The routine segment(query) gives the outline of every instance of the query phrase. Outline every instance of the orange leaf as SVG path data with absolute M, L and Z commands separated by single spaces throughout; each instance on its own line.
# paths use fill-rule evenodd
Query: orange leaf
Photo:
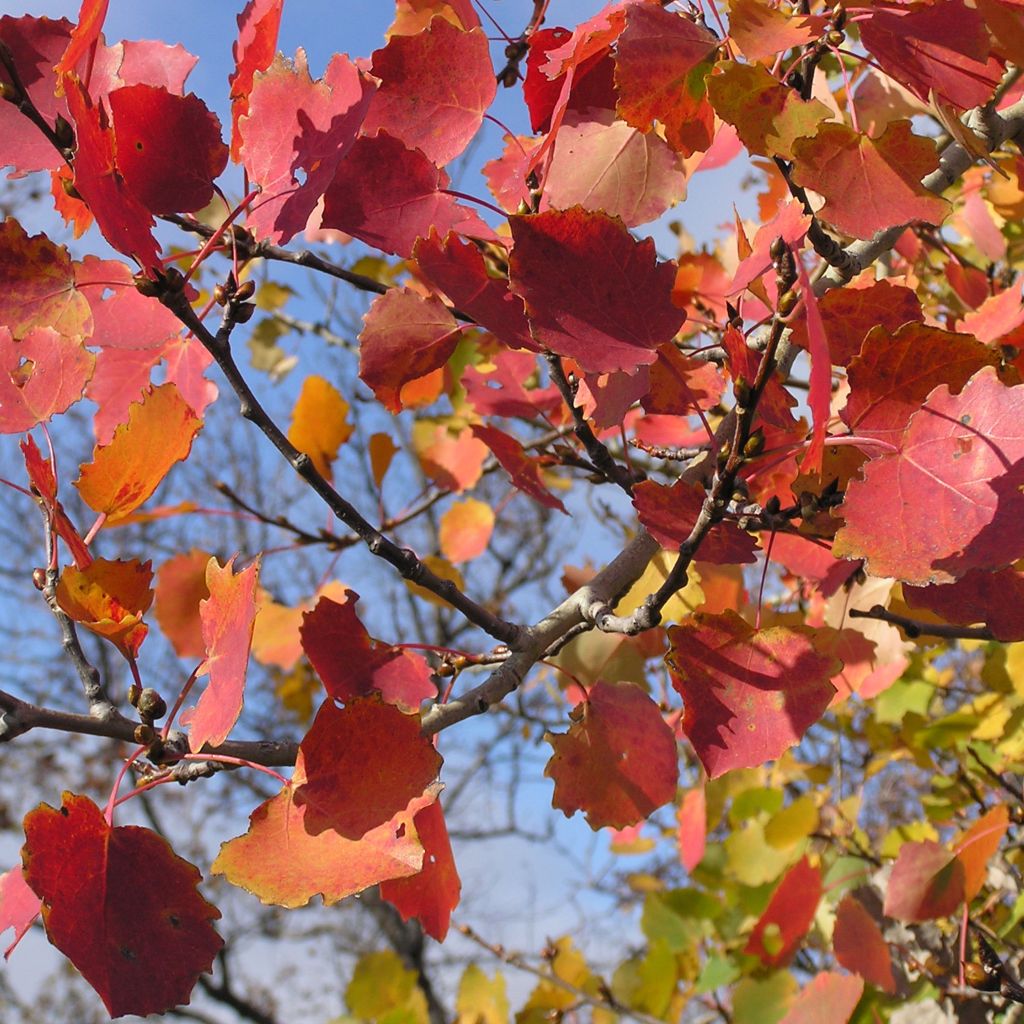
M 847 894 L 839 905 L 833 937 L 833 947 L 837 961 L 848 970 L 855 972 L 891 996 L 896 992 L 896 984 L 892 969 L 890 951 L 878 925 L 864 906 L 851 894 Z
M 223 743 L 241 713 L 245 680 L 256 610 L 256 591 L 259 569 L 258 559 L 236 575 L 233 573 L 234 557 L 222 568 L 212 556 L 206 568 L 206 582 L 210 596 L 199 605 L 203 637 L 207 655 L 200 671 L 210 674 L 209 682 L 195 708 L 181 718 L 182 724 L 190 724 L 190 745 L 193 752 L 199 752 L 208 742 L 212 747 Z
M 292 424 L 288 432 L 288 440 L 302 452 L 309 456 L 318 472 L 328 481 L 332 480 L 331 464 L 336 457 L 340 446 L 352 435 L 353 427 L 347 420 L 349 405 L 332 385 L 320 376 L 313 375 L 306 378 L 294 408 Z
M 291 782 L 252 813 L 247 833 L 223 844 L 211 870 L 257 896 L 263 903 L 291 907 L 303 906 L 319 893 L 327 906 L 382 881 L 416 874 L 421 870 L 424 851 L 413 822 L 417 813 L 436 799 L 440 787 L 431 786 L 386 821 L 352 841 L 330 828 L 315 833 L 305 825 L 309 805 L 297 803 L 294 795 L 307 781 L 305 754 L 301 745 Z
M 744 950 L 745 953 L 758 956 L 764 965 L 772 969 L 785 965 L 794 955 L 801 940 L 809 929 L 822 894 L 821 872 L 804 857 L 788 871 L 776 889 L 753 931 Z M 773 943 L 769 938 L 770 930 L 775 933 Z
M 199 603 L 209 596 L 206 575 L 207 566 L 213 556 L 208 552 L 193 548 L 189 553 L 176 555 L 161 566 L 157 573 L 154 611 L 158 623 L 180 658 L 202 658 L 207 653 L 203 642 Z
M 955 856 L 964 867 L 964 896 L 968 902 L 976 896 L 984 883 L 988 862 L 998 849 L 1007 831 L 1009 823 L 1008 811 L 1005 804 L 1000 804 L 990 810 L 971 826 L 955 847 Z
M 118 427 L 110 444 L 95 449 L 92 463 L 81 467 L 81 475 L 75 483 L 83 500 L 96 511 L 107 515 L 107 526 L 123 519 L 149 498 L 175 463 L 186 458 L 201 424 L 173 384 L 147 389 L 141 401 L 130 406 L 128 422 Z
M 66 565 L 58 582 L 56 600 L 70 618 L 113 643 L 126 658 L 135 659 L 149 629 L 141 620 L 153 599 L 151 562 L 141 563 L 137 560 L 115 561 L 100 558 L 94 560 L 84 569 Z
M 493 509 L 486 503 L 471 498 L 454 504 L 445 512 L 440 521 L 439 536 L 441 551 L 445 558 L 454 563 L 472 560 L 482 554 L 487 547 L 494 528 L 495 518 Z

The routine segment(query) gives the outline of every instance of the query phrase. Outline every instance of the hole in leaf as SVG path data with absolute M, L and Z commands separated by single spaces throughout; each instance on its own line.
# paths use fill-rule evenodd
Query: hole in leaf
M 67 817 L 69 816 L 69 811 L 64 805 L 59 809 L 62 816 Z
M 25 386 L 31 378 L 35 368 L 35 363 L 32 359 L 21 358 L 17 366 L 10 374 L 12 381 L 16 387 L 21 388 Z
M 120 947 L 120 953 L 125 960 L 132 961 L 136 960 L 136 954 L 132 949 L 126 946 Z
M 142 152 L 144 149 L 144 144 L 140 141 L 136 141 L 135 146 L 137 152 Z
M 176 914 L 170 913 L 167 917 L 168 923 L 174 928 L 180 928 L 181 924 L 181 920 Z

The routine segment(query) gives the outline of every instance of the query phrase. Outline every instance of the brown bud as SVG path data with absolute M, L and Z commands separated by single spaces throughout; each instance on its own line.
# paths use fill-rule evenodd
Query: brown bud
M 744 456 L 751 458 L 757 456 L 763 451 L 765 444 L 765 437 L 763 429 L 758 427 L 748 438 L 745 443 L 743 449 Z
M 33 569 L 32 576 L 33 585 L 40 591 L 44 590 L 46 583 L 46 574 L 44 569 L 36 567 L 38 568 Z
M 155 689 L 146 686 L 141 692 L 136 703 L 136 707 L 141 715 L 151 720 L 159 720 L 167 713 L 166 703 Z
M 226 305 L 228 300 L 228 292 L 223 283 L 219 283 L 214 286 L 213 293 L 213 297 L 215 302 L 222 307 Z
M 826 42 L 833 47 L 839 47 L 845 40 L 845 33 L 839 30 L 831 30 L 826 35 Z
M 233 297 L 236 302 L 243 302 L 251 298 L 254 294 L 256 289 L 256 285 L 254 281 L 250 279 L 242 283 L 235 292 Z
M 156 733 L 152 726 L 147 724 L 138 724 L 134 730 L 134 739 L 136 743 L 148 745 L 156 738 Z

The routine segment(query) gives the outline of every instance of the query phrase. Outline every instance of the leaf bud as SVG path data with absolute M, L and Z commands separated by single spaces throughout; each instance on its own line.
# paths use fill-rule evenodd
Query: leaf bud
M 748 408 L 752 396 L 750 384 L 742 374 L 739 374 L 734 383 L 734 392 L 737 404 L 741 408 Z
M 997 973 L 992 973 L 981 963 L 973 961 L 963 963 L 964 977 L 967 985 L 977 990 L 990 992 L 999 990 L 1000 980 Z
M 149 277 L 143 272 L 139 272 L 133 276 L 133 282 L 136 289 L 142 296 L 149 297 L 158 298 L 162 292 L 161 283 Z
M 248 322 L 255 313 L 256 307 L 253 303 L 241 303 L 233 309 L 233 318 L 236 323 L 243 324 Z
M 747 439 L 744 444 L 743 451 L 744 456 L 750 458 L 757 456 L 764 450 L 765 442 L 765 436 L 762 428 L 758 427 Z
M 46 584 L 46 572 L 41 568 L 38 567 L 33 569 L 32 576 L 33 585 L 35 586 L 37 590 L 42 591 Z
M 10 83 L 0 81 L 0 100 L 14 102 L 18 102 L 20 98 L 18 91 L 14 85 Z
M 772 495 L 764 505 L 764 511 L 767 515 L 774 516 L 781 510 L 781 501 L 777 495 Z
M 777 264 L 788 250 L 788 246 L 785 240 L 782 236 L 777 236 L 770 244 L 769 253 L 773 262 Z
M 826 34 L 826 42 L 833 47 L 839 47 L 845 40 L 845 33 L 837 29 L 834 29 Z
M 134 682 L 129 687 L 127 697 L 129 702 L 133 707 L 137 707 L 139 698 L 142 691 L 142 687 L 138 683 Z
M 134 730 L 134 741 L 139 744 L 149 745 L 156 737 L 156 733 L 152 726 L 148 724 L 138 724 Z
M 171 266 L 166 269 L 164 273 L 164 285 L 168 291 L 184 291 L 185 281 L 183 274 L 175 267 Z
M 254 295 L 256 288 L 255 281 L 250 279 L 242 283 L 237 289 L 234 294 L 233 299 L 238 302 L 243 302 L 249 299 Z
M 213 293 L 213 297 L 215 302 L 222 307 L 226 305 L 229 297 L 226 287 L 223 283 L 218 283 L 214 286 Z
M 63 149 L 71 149 L 75 144 L 75 133 L 73 128 L 69 122 L 59 113 L 55 116 L 54 133 L 58 142 Z
M 149 686 L 141 690 L 136 705 L 137 709 L 141 715 L 151 720 L 159 720 L 167 713 L 166 703 L 157 691 Z
M 788 316 L 795 308 L 799 300 L 797 294 L 791 290 L 785 290 L 779 297 L 777 303 L 777 313 L 781 316 Z

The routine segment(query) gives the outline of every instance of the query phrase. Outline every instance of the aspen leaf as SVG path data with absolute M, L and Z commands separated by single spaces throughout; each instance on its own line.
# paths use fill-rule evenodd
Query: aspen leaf
M 25 881 L 23 871 L 20 865 L 0 875 L 0 934 L 10 928 L 14 930 L 13 939 L 4 952 L 5 959 L 9 959 L 10 955 L 41 911 L 41 901 Z
M 886 915 L 907 922 L 917 922 L 950 916 L 965 899 L 965 870 L 963 862 L 935 841 L 927 840 L 920 842 L 908 842 L 903 844 L 888 880 L 884 909 Z
M 449 507 L 441 518 L 439 529 L 439 540 L 441 551 L 445 558 L 454 563 L 469 561 L 481 555 L 486 549 L 494 528 L 495 520 L 494 510 L 486 503 L 470 498 L 456 503 Z
M 206 656 L 199 673 L 209 675 L 209 681 L 194 709 L 181 720 L 190 726 L 189 736 L 191 751 L 198 752 L 207 744 L 214 746 L 223 743 L 241 713 L 246 674 L 256 613 L 256 590 L 260 563 L 258 559 L 238 573 L 234 572 L 234 557 L 222 568 L 213 556 L 207 564 L 206 579 L 209 596 L 200 603 L 200 615 Z
M 789 962 L 810 926 L 822 894 L 821 872 L 804 857 L 785 874 L 750 936 L 744 952 L 759 957 L 763 965 L 769 968 L 777 968 Z M 768 930 L 774 930 L 774 941 L 768 942 Z
M 211 925 L 221 914 L 196 891 L 201 876 L 195 867 L 174 854 L 165 839 L 148 829 L 135 826 L 111 827 L 88 797 L 65 793 L 59 810 L 43 803 L 25 818 L 24 879 L 42 901 L 42 914 L 49 940 L 63 952 L 104 1001 L 110 1015 L 161 1013 L 186 1002 L 199 975 L 212 969 L 214 957 L 224 943 Z M 73 873 L 66 870 L 69 861 L 75 865 Z
M 187 553 L 175 555 L 158 569 L 155 591 L 154 614 L 164 634 L 170 641 L 177 655 L 183 658 L 203 658 L 206 650 L 203 640 L 200 603 L 210 595 L 205 573 L 212 556 L 209 552 L 194 548 Z
M 588 823 L 594 830 L 607 826 L 621 828 L 638 823 L 673 798 L 679 774 L 675 741 L 657 706 L 643 690 L 632 684 L 599 681 L 592 686 L 585 699 L 573 712 L 573 724 L 567 734 L 546 733 L 545 737 L 554 750 L 544 772 L 555 781 L 553 805 L 569 816 L 583 809 Z
M 237 162 L 240 158 L 243 139 L 240 130 L 240 120 L 248 111 L 250 98 L 256 73 L 268 69 L 274 57 L 284 0 L 250 0 L 237 18 L 239 36 L 233 47 L 235 69 L 229 77 L 232 117 L 231 158 Z
M 147 500 L 175 463 L 187 457 L 201 424 L 172 383 L 145 392 L 141 401 L 131 405 L 128 422 L 118 427 L 110 444 L 95 449 L 92 463 L 81 466 L 81 475 L 75 483 L 83 500 L 97 512 L 106 514 L 108 526 L 125 518 Z
M 897 988 L 892 968 L 890 951 L 878 925 L 866 908 L 851 894 L 847 894 L 838 906 L 833 937 L 833 948 L 838 962 L 847 969 L 856 973 L 888 994 L 893 995 Z
M 348 421 L 349 405 L 334 386 L 318 375 L 310 375 L 304 380 L 302 388 L 293 410 L 292 423 L 288 433 L 288 439 L 294 446 L 309 457 L 317 471 L 329 482 L 333 479 L 331 467 L 340 447 L 351 435 L 354 428 Z

